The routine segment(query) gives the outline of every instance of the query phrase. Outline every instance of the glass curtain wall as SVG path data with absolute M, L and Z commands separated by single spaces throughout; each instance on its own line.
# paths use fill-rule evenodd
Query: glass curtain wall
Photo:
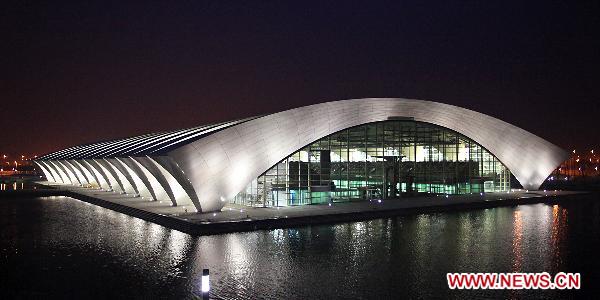
M 250 206 L 264 207 L 298 205 L 406 197 L 427 193 L 444 194 L 460 194 L 508 191 L 510 187 L 510 172 L 501 162 L 475 142 L 451 130 L 431 124 L 412 121 L 391 120 L 366 124 L 341 131 L 321 139 L 297 151 L 271 168 L 253 181 L 233 199 L 232 203 Z

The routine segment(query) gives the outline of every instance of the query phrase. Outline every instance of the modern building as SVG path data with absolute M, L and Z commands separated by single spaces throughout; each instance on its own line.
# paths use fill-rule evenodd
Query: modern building
M 166 200 L 172 205 L 192 205 L 200 212 L 219 211 L 228 203 L 259 207 L 283 206 L 405 197 L 423 193 L 460 194 L 509 191 L 511 173 L 525 189 L 538 189 L 551 172 L 568 157 L 568 153 L 542 138 L 496 118 L 467 109 L 436 102 L 395 98 L 376 99 L 375 98 L 336 101 L 302 107 L 268 115 L 186 129 L 149 134 L 70 147 L 38 158 L 35 162 L 51 182 L 80 185 L 139 196 L 150 201 Z

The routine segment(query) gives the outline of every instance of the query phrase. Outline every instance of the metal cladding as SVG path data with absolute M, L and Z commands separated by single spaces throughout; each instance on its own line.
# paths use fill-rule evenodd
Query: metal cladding
M 526 189 L 537 190 L 551 172 L 568 157 L 568 153 L 542 138 L 496 118 L 457 106 L 428 101 L 396 98 L 369 98 L 337 101 L 307 106 L 259 117 L 174 131 L 151 134 L 72 147 L 45 155 L 36 161 L 49 181 L 71 184 L 81 184 L 88 183 L 98 187 L 124 193 L 144 194 L 150 200 L 166 200 L 175 205 L 192 205 L 200 212 L 218 211 L 253 180 L 277 163 L 310 143 L 344 129 L 368 123 L 399 119 L 405 119 L 433 124 L 453 130 L 475 141 L 500 160 Z

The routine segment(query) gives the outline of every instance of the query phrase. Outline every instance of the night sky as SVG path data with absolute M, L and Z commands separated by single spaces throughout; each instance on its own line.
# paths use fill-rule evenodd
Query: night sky
M 15 4 L 2 4 L 0 11 L 0 131 L 0 152 L 38 155 L 77 144 L 150 132 L 181 128 L 274 112 L 325 101 L 369 97 L 398 97 L 432 100 L 461 106 L 494 116 L 523 128 L 567 149 L 589 149 L 599 145 L 600 93 L 600 7 L 598 1 L 532 2 L 446 1 L 432 2 L 416 1 L 312 3 L 305 1 L 246 1 L 245 5 L 226 1 L 176 1 L 127 3 L 103 1 L 86 1 L 34 4 L 20 1 Z

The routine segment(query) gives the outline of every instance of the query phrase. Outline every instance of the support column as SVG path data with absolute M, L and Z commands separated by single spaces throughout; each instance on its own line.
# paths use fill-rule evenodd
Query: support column
M 40 161 L 40 163 L 44 164 L 46 167 L 51 173 L 54 178 L 56 183 L 64 183 L 64 181 L 60 175 L 56 170 L 53 164 L 52 164 L 48 161 Z
M 42 171 L 43 172 L 46 179 L 46 181 L 52 182 L 56 182 L 56 181 L 49 170 L 46 169 L 46 166 L 39 161 L 34 161 L 34 162 Z
M 123 189 L 125 193 L 135 195 L 139 195 L 135 183 L 123 168 L 121 164 L 115 159 L 104 159 L 107 165 L 112 168 L 117 177 L 117 179 L 121 182 Z
M 85 162 L 77 160 L 73 160 L 73 162 L 74 166 L 78 167 L 82 173 L 84 173 L 87 178 L 88 178 L 88 182 L 91 184 L 95 184 L 97 188 L 101 188 L 101 186 L 100 182 L 96 177 L 95 173 L 89 169 L 89 168 Z
M 66 165 L 65 161 L 58 160 L 57 162 L 59 165 L 59 167 L 61 167 L 70 179 L 70 180 L 72 183 L 73 184 L 81 185 L 82 184 L 78 177 L 74 174 L 72 170 Z
M 159 201 L 163 200 L 172 202 L 172 200 L 164 186 L 155 175 L 155 173 L 150 172 L 147 167 L 131 156 L 130 158 L 121 160 L 127 162 L 130 167 L 135 166 L 135 168 L 147 178 L 153 192 L 154 199 Z
M 65 165 L 71 169 L 77 177 L 79 180 L 81 184 L 89 184 L 90 182 L 89 180 L 81 170 L 75 165 L 71 161 L 65 160 Z
M 178 206 L 187 205 L 193 205 L 199 213 L 201 210 L 201 206 L 195 190 L 183 172 L 172 158 L 165 156 L 159 156 L 157 157 L 147 157 L 148 160 L 154 163 L 154 164 L 168 181 L 171 188 L 172 188 L 175 199 Z
M 91 159 L 101 168 L 103 172 L 106 176 L 110 185 L 113 190 L 114 191 L 120 193 L 124 193 L 124 190 L 123 185 L 120 181 L 117 175 L 109 164 L 104 160 L 100 158 L 96 159 Z
M 72 184 L 71 180 L 70 179 L 66 174 L 59 166 L 59 164 L 55 161 L 48 161 L 54 168 L 58 174 L 59 174 L 62 179 L 63 183 L 68 184 Z
M 83 158 L 82 163 L 89 168 L 90 172 L 93 172 L 96 178 L 99 182 L 101 188 L 105 190 L 110 191 L 112 190 L 107 178 L 106 177 L 103 172 L 101 168 L 91 159 L 84 159 Z
M 129 175 L 134 182 L 138 192 L 141 197 L 152 201 L 156 200 L 155 194 L 151 184 L 149 180 L 141 169 L 129 158 L 115 158 L 115 163 L 119 163 L 123 168 Z

